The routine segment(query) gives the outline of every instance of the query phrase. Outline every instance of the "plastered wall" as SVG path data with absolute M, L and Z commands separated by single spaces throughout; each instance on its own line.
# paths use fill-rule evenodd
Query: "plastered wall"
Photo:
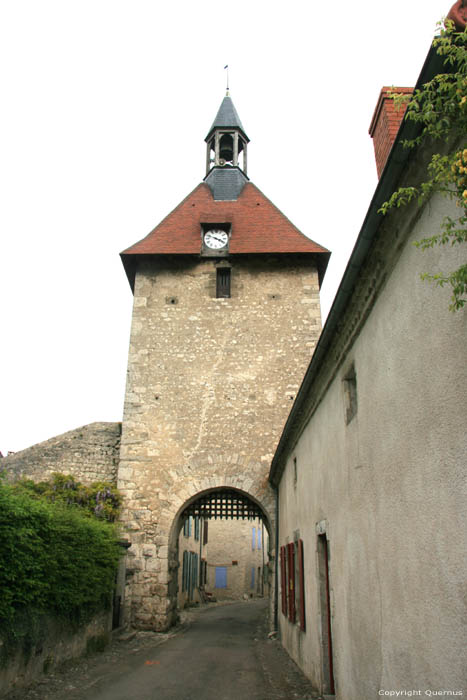
M 435 231 L 445 210 L 443 201 L 434 200 L 424 211 L 362 329 L 340 365 L 334 379 L 289 457 L 279 490 L 281 545 L 298 530 L 304 542 L 307 630 L 305 634 L 279 614 L 283 643 L 317 688 L 323 690 L 322 606 L 318 566 L 318 530 L 325 531 L 330 550 L 329 568 L 334 672 L 338 700 L 373 700 L 380 691 L 403 690 L 466 690 L 467 680 L 461 652 L 467 644 L 462 590 L 466 578 L 465 553 L 467 544 L 465 459 L 467 452 L 464 405 L 467 388 L 465 361 L 467 315 L 448 311 L 449 292 L 420 281 L 419 272 L 451 269 L 461 263 L 461 247 L 436 248 L 422 254 L 412 242 Z M 356 373 L 357 411 L 352 420 L 346 424 L 345 378 L 353 364 Z M 294 483 L 294 456 L 297 461 L 297 479 Z

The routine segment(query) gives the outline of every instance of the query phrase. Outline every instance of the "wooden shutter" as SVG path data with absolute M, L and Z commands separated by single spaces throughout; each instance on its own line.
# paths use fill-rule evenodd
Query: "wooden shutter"
M 299 539 L 298 544 L 298 553 L 299 575 L 299 622 L 301 630 L 304 631 L 306 630 L 305 608 L 305 598 L 304 575 L 303 541 L 302 539 Z
M 183 592 L 187 590 L 187 556 L 188 554 L 186 550 L 183 553 L 183 558 L 182 579 L 182 590 Z
M 203 545 L 206 545 L 208 542 L 208 521 L 209 520 L 205 519 L 203 525 Z
M 283 545 L 280 549 L 280 557 L 281 579 L 281 593 L 282 613 L 287 616 L 287 582 L 286 561 L 285 548 Z
M 287 563 L 288 575 L 288 617 L 291 622 L 295 622 L 295 616 L 296 612 L 295 607 L 295 546 L 293 542 L 287 545 L 287 549 L 288 559 Z

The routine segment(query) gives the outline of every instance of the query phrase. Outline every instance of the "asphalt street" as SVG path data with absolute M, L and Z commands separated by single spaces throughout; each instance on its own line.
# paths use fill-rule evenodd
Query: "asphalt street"
M 10 699 L 39 700 L 312 700 L 317 697 L 308 682 L 288 656 L 277 640 L 268 638 L 267 612 L 268 600 L 255 600 L 203 609 L 194 613 L 190 621 L 174 634 L 167 635 L 163 642 L 142 644 L 134 641 L 125 647 L 115 642 L 112 649 L 93 662 L 83 660 L 70 669 L 54 675 L 19 695 L 12 694 Z

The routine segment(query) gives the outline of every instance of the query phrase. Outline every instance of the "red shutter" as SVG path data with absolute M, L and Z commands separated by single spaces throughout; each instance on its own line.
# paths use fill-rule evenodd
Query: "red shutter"
M 304 569 L 303 546 L 303 540 L 300 539 L 298 542 L 298 552 L 299 574 L 299 618 L 300 626 L 301 630 L 305 631 L 306 627 L 305 612 L 305 601 L 304 578 Z
M 286 565 L 285 548 L 283 545 L 280 549 L 280 556 L 281 578 L 281 593 L 282 613 L 287 616 L 287 584 Z
M 294 553 L 295 546 L 293 542 L 287 545 L 288 555 L 288 606 L 289 620 L 294 623 L 295 621 L 295 551 Z

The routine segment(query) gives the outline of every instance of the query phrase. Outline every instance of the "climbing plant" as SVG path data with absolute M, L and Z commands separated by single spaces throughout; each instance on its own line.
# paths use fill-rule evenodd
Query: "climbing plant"
M 438 245 L 459 245 L 467 242 L 467 27 L 461 32 L 456 30 L 452 21 L 439 22 L 440 32 L 433 42 L 436 52 L 442 57 L 446 72 L 440 73 L 409 96 L 392 93 L 396 104 L 408 101 L 405 118 L 421 126 L 421 130 L 415 138 L 403 141 L 404 148 L 412 148 L 427 143 L 435 150 L 428 165 L 426 180 L 418 185 L 398 188 L 379 210 L 385 215 L 389 210 L 403 206 L 415 199 L 420 205 L 436 192 L 455 202 L 458 212 L 456 216 L 445 216 L 440 229 L 435 235 L 423 238 L 414 244 L 423 251 Z M 442 287 L 446 285 L 451 287 L 450 311 L 456 311 L 467 303 L 467 263 L 451 271 L 436 273 L 422 273 L 422 278 Z
M 62 503 L 69 506 L 75 506 L 81 509 L 83 513 L 113 522 L 117 520 L 122 500 L 121 495 L 112 483 L 104 481 L 98 481 L 86 486 L 71 476 L 55 472 L 49 480 L 38 482 L 26 479 L 22 479 L 15 483 L 14 489 L 28 492 L 32 497 L 43 498 L 52 503 Z

